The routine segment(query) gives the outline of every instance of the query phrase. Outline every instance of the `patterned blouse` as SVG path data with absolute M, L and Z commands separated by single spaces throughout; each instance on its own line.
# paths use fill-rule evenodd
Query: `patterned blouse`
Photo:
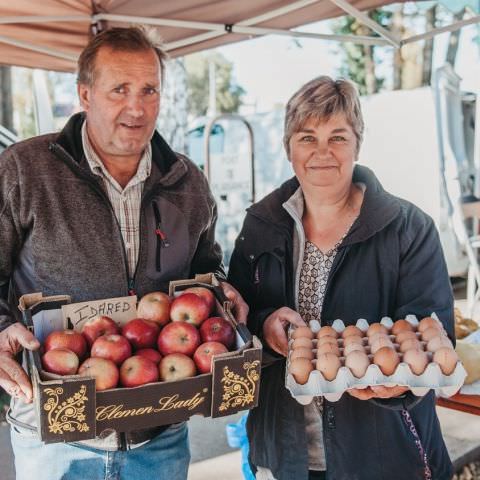
M 324 253 L 314 244 L 307 239 L 305 243 L 304 257 L 299 280 L 299 297 L 298 299 L 299 313 L 306 322 L 313 320 L 320 321 L 323 302 L 328 276 L 331 269 L 340 244 L 344 237 L 330 250 Z

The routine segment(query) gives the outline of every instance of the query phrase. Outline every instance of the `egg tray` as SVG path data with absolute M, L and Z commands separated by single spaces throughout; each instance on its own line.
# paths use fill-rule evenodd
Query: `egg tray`
M 369 365 L 364 376 L 359 378 L 355 377 L 347 367 L 341 365 L 335 379 L 327 382 L 319 371 L 315 369 L 310 373 L 308 382 L 300 386 L 289 372 L 290 347 L 286 372 L 286 386 L 296 400 L 302 405 L 310 404 L 314 396 L 322 396 L 331 402 L 338 401 L 346 390 L 353 388 L 365 388 L 378 385 L 387 386 L 401 385 L 406 386 L 417 396 L 424 396 L 429 390 L 434 389 L 437 395 L 447 397 L 454 395 L 462 386 L 467 374 L 462 364 L 458 361 L 453 373 L 447 376 L 442 373 L 439 365 L 433 362 L 429 363 L 424 372 L 420 375 L 413 374 L 408 364 L 401 361 L 393 374 L 389 376 L 383 374 L 379 367 L 373 363 Z M 342 320 L 338 319 L 333 322 L 332 327 L 340 334 L 346 327 Z M 358 319 L 355 325 L 364 332 L 368 329 L 369 323 L 364 319 Z M 385 317 L 379 322 L 390 330 L 393 324 L 392 318 Z M 310 322 L 310 327 L 315 334 L 320 330 L 320 323 L 315 320 Z M 407 315 L 406 319 L 416 328 L 419 322 L 415 315 Z M 289 348 L 293 341 L 290 337 L 293 329 L 289 329 Z M 345 357 L 339 357 L 343 364 Z M 438 319 L 433 312 L 432 317 Z

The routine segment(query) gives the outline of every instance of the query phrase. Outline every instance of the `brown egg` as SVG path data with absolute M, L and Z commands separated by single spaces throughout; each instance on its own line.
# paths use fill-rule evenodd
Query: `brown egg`
M 381 333 L 389 335 L 388 334 L 388 330 L 383 324 L 379 323 L 372 323 L 368 328 L 366 335 L 369 337 L 376 333 Z
M 349 325 L 343 330 L 342 334 L 342 338 L 346 338 L 353 335 L 362 337 L 364 335 L 362 331 L 357 327 L 353 325 Z
M 436 351 L 440 348 L 445 347 L 453 348 L 453 346 L 451 342 L 447 337 L 443 335 L 438 335 L 440 336 L 434 337 L 427 343 L 427 350 L 431 352 L 435 352 Z
M 349 336 L 347 336 L 343 341 L 343 346 L 345 347 L 351 344 L 356 344 L 363 345 L 363 338 L 359 336 L 353 335 Z
M 436 328 L 439 330 L 443 330 L 443 327 L 440 322 L 431 317 L 424 317 L 419 323 L 418 327 L 418 331 L 422 333 L 426 330 L 430 328 Z
M 400 361 L 399 357 L 397 353 L 393 348 L 387 347 L 382 347 L 376 351 L 374 355 L 373 362 L 378 365 L 383 374 L 388 376 L 392 375 L 395 371 Z
M 448 375 L 452 374 L 456 367 L 458 360 L 457 354 L 453 348 L 447 347 L 441 347 L 435 351 L 433 357 L 433 361 L 438 364 L 441 370 L 444 375 Z
M 395 321 L 392 327 L 391 332 L 392 334 L 396 335 L 402 331 L 414 331 L 414 328 L 412 324 L 406 320 L 402 319 Z
M 313 347 L 313 341 L 310 339 L 306 337 L 299 337 L 292 341 L 292 349 L 295 349 L 301 347 L 312 349 Z
M 368 337 L 368 341 L 369 345 L 371 345 L 377 341 L 379 339 L 390 339 L 388 335 L 384 333 L 378 332 Z
M 317 346 L 317 358 L 319 354 L 329 353 L 333 353 L 338 356 L 340 356 L 340 350 L 337 344 L 329 343 L 324 343 Z
M 399 347 L 399 351 L 403 353 L 409 350 L 423 350 L 423 346 L 420 341 L 416 338 L 414 339 L 412 338 L 404 340 Z
M 297 383 L 302 385 L 308 382 L 309 377 L 310 373 L 313 369 L 313 365 L 311 361 L 305 358 L 296 358 L 290 362 L 289 370 L 293 377 Z
M 421 375 L 425 370 L 429 361 L 427 353 L 424 351 L 415 349 L 411 349 L 406 351 L 403 356 L 403 362 L 407 363 L 411 370 L 414 375 Z
M 433 338 L 435 337 L 442 336 L 446 336 L 446 334 L 441 330 L 435 327 L 431 327 L 426 329 L 422 332 L 421 337 L 423 341 L 427 342 Z
M 345 362 L 345 366 L 349 368 L 352 373 L 356 378 L 360 378 L 364 376 L 369 365 L 370 365 L 370 361 L 368 357 L 365 352 L 360 351 L 356 350 L 350 353 L 346 357 Z
M 399 344 L 403 343 L 405 340 L 410 339 L 417 339 L 419 338 L 415 332 L 407 330 L 404 330 L 397 334 L 394 341 Z
M 291 335 L 293 339 L 295 339 L 301 337 L 305 337 L 311 339 L 313 339 L 314 335 L 311 329 L 307 326 L 302 326 L 294 329 Z
M 317 340 L 317 345 L 325 344 L 326 343 L 331 343 L 337 345 L 338 341 L 336 338 L 329 336 L 323 336 Z
M 331 337 L 336 338 L 338 337 L 338 333 L 335 329 L 328 325 L 326 326 L 321 327 L 317 334 L 317 339 L 327 336 Z
M 365 353 L 365 349 L 362 344 L 356 343 L 350 343 L 350 344 L 344 347 L 343 354 L 344 356 L 348 356 L 351 352 L 356 351 L 360 351 Z
M 313 350 L 308 348 L 303 347 L 299 347 L 293 350 L 292 351 L 290 357 L 291 360 L 298 358 L 306 358 L 310 360 L 314 359 L 314 354 Z
M 341 365 L 340 360 L 338 356 L 332 353 L 325 353 L 319 355 L 317 359 L 316 365 L 316 369 L 321 372 L 326 381 L 330 381 L 334 380 L 337 375 L 339 369 Z
M 377 338 L 370 346 L 371 348 L 371 353 L 374 354 L 379 350 L 382 348 L 387 347 L 393 349 L 393 344 L 387 335 L 386 336 Z

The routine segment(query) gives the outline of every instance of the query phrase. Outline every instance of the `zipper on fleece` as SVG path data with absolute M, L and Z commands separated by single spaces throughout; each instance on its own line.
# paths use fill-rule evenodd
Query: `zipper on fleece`
M 162 230 L 162 226 L 160 210 L 156 201 L 152 201 L 152 205 L 156 223 L 155 228 L 155 233 L 157 237 L 156 252 L 156 268 L 157 272 L 161 272 L 161 252 L 162 248 L 167 248 L 171 245 L 167 239 L 166 233 Z

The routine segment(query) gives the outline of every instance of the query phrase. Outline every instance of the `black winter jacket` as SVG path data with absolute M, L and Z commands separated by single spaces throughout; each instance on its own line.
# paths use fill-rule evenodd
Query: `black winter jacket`
M 453 297 L 438 235 L 432 220 L 417 207 L 386 192 L 369 169 L 356 165 L 353 182 L 363 182 L 367 186 L 360 215 L 340 246 L 328 279 L 322 313 L 322 324 L 330 324 L 339 317 L 347 324 L 354 324 L 359 317 L 373 323 L 388 315 L 395 320 L 412 313 L 420 317 L 436 312 L 453 340 Z M 327 479 L 332 480 L 446 480 L 452 477 L 452 467 L 441 433 L 434 407 L 435 399 L 433 390 L 423 397 L 416 397 L 410 392 L 396 399 L 361 401 L 345 393 L 338 402 L 324 402 L 323 430 L 327 467 Z M 294 221 L 282 206 L 300 186 L 297 179 L 293 178 L 249 209 L 230 263 L 229 280 L 241 293 L 250 307 L 248 325 L 252 332 L 262 338 L 262 324 L 270 313 L 284 305 L 295 309 L 292 248 Z M 249 413 L 247 427 L 250 443 L 250 461 L 253 466 L 269 467 L 277 480 L 308 480 L 308 459 L 303 406 L 296 402 L 285 387 L 285 359 L 264 346 L 264 367 L 262 371 L 259 406 Z

